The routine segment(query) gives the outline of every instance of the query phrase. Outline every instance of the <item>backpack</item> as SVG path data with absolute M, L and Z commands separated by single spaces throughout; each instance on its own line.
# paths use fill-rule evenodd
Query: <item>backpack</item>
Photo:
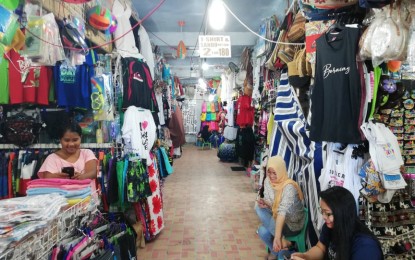
M 363 8 L 381 8 L 385 6 L 390 4 L 391 2 L 391 0 L 359 0 L 359 6 Z
M 34 118 L 26 115 L 22 113 L 20 113 L 7 118 L 6 118 L 5 122 L 2 123 L 1 128 L 1 132 L 6 143 L 10 143 L 20 147 L 26 147 L 34 143 L 38 136 L 41 128 L 41 123 L 37 122 Z

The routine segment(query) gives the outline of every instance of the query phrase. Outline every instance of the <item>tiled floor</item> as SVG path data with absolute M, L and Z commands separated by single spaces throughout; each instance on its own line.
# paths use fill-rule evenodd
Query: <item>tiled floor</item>
M 265 247 L 261 242 L 256 233 L 259 222 L 254 210 L 254 201 L 257 194 L 251 189 L 250 180 L 244 171 L 231 171 L 231 166 L 239 166 L 235 163 L 224 163 L 219 161 L 216 155 L 217 150 L 199 150 L 194 146 L 188 145 L 183 148 L 182 157 L 174 160 L 174 173 L 166 179 L 163 191 L 164 201 L 163 207 L 166 227 L 154 241 L 147 243 L 145 248 L 139 250 L 138 260 L 158 259 L 264 259 L 266 255 Z

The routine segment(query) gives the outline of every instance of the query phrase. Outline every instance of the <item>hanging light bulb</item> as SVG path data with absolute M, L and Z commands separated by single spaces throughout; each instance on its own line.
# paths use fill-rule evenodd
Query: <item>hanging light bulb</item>
M 226 22 L 226 13 L 222 0 L 213 0 L 209 10 L 209 19 L 210 25 L 213 29 L 218 30 L 222 30 Z
M 204 70 L 208 70 L 209 68 L 209 66 L 205 61 L 202 65 L 202 69 Z

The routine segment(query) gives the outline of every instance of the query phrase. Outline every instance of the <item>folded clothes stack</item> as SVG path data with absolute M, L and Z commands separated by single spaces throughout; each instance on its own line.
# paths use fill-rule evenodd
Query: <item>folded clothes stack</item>
M 39 179 L 33 180 L 28 183 L 27 195 L 30 196 L 44 194 L 48 194 L 55 193 L 59 194 L 63 196 L 67 199 L 68 204 L 71 206 L 82 201 L 89 201 L 91 197 L 92 190 L 91 185 L 91 180 L 78 180 L 64 179 L 53 178 L 49 179 Z
M 57 194 L 49 194 L 45 195 L 38 195 L 30 197 L 22 197 L 3 200 L 0 201 L 0 255 L 5 250 L 28 235 L 48 225 L 48 221 L 52 220 L 60 213 L 62 208 L 67 205 L 67 200 L 64 196 Z

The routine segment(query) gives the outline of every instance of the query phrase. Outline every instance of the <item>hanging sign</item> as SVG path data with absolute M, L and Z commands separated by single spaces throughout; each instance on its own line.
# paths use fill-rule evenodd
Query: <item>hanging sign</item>
M 231 45 L 230 36 L 216 35 L 200 35 L 199 38 L 199 43 L 200 57 L 203 58 L 230 58 L 231 56 Z

